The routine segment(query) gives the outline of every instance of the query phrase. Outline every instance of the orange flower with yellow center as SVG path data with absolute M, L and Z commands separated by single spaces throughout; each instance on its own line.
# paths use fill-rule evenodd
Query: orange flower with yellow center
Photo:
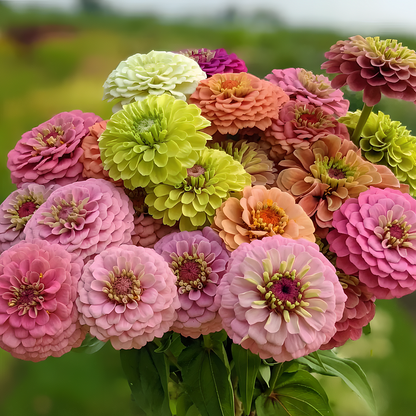
M 303 238 L 315 243 L 314 228 L 312 221 L 291 195 L 276 188 L 267 189 L 263 186 L 259 185 L 252 187 L 244 187 L 243 196 L 240 200 L 232 197 L 226 200 L 217 211 L 212 226 L 219 234 L 230 251 L 234 250 L 241 244 L 268 236 L 281 235 L 286 238 L 296 239 Z

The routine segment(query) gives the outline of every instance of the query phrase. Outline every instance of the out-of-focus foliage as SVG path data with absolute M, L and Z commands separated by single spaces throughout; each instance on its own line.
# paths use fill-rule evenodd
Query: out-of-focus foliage
M 322 73 L 320 66 L 329 47 L 344 36 L 326 31 L 290 30 L 277 22 L 275 27 L 268 24 L 266 32 L 255 20 L 241 23 L 220 18 L 216 21 L 189 21 L 178 23 L 162 22 L 151 16 L 119 17 L 103 12 L 96 14 L 52 14 L 34 10 L 17 13 L 0 4 L 0 176 L 0 198 L 1 202 L 14 189 L 6 165 L 7 155 L 22 134 L 60 112 L 77 109 L 94 112 L 105 119 L 111 116 L 111 104 L 102 101 L 102 86 L 107 77 L 120 61 L 135 53 L 146 53 L 152 50 L 173 51 L 188 48 L 222 48 L 235 53 L 246 62 L 249 72 L 262 78 L 276 68 L 302 67 L 315 73 Z M 93 355 L 70 353 L 59 359 L 51 358 L 36 364 L 19 361 L 0 349 L 0 414 L 6 416 L 54 416 L 133 415 L 130 399 L 130 390 L 122 372 L 118 353 L 108 345 Z M 347 343 L 340 351 L 359 362 L 373 383 L 380 416 L 408 414 L 414 399 L 415 382 L 412 370 L 415 365 L 416 327 L 395 301 L 384 302 L 380 302 L 372 334 L 356 342 Z M 363 404 L 346 386 L 333 379 L 322 380 L 329 394 L 334 411 L 339 416 L 360 416 L 368 413 Z M 385 99 L 376 107 L 416 132 L 415 106 L 411 103 Z M 356 95 L 346 93 L 346 98 L 351 99 L 351 111 L 363 106 Z M 416 50 L 416 40 L 400 38 L 404 45 Z M 394 37 L 391 33 L 369 35 L 387 38 Z

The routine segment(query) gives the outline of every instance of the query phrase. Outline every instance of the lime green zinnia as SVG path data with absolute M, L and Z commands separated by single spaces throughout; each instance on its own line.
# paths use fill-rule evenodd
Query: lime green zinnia
M 219 150 L 205 148 L 199 154 L 198 160 L 187 171 L 187 177 L 173 185 L 163 184 L 146 188 L 147 195 L 145 201 L 148 206 L 148 213 L 157 219 L 163 218 L 163 223 L 172 226 L 178 221 L 180 230 L 194 230 L 211 224 L 217 208 L 229 197 L 231 192 L 239 192 L 251 184 L 251 176 L 244 169 L 242 165 L 224 152 Z
M 165 94 L 160 96 L 149 96 L 146 100 L 140 101 L 124 106 L 122 110 L 114 114 L 109 121 L 99 140 L 99 146 L 104 168 L 115 181 L 122 179 L 125 186 L 130 189 L 163 183 L 174 184 L 183 181 L 187 174 L 187 169 L 194 165 L 198 157 L 198 151 L 204 148 L 207 140 L 212 139 L 209 135 L 200 131 L 209 126 L 210 122 L 200 115 L 200 109 L 194 105 L 190 105 L 169 95 Z
M 400 182 L 409 185 L 411 195 L 416 197 L 416 137 L 412 136 L 410 131 L 398 121 L 392 121 L 389 116 L 379 111 L 378 114 L 371 113 L 362 131 L 359 144 L 361 148 L 363 156 L 372 163 L 385 165 L 390 168 Z M 360 117 L 361 111 L 359 110 L 353 113 L 349 112 L 346 116 L 339 119 L 339 121 L 345 124 L 350 131 L 354 130 Z

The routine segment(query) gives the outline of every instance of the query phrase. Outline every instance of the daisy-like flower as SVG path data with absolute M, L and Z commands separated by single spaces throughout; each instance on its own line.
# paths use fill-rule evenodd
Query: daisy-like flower
M 155 251 L 161 255 L 169 265 L 176 277 L 176 284 L 178 291 L 178 296 L 181 306 L 177 311 L 178 315 L 177 319 L 172 325 L 171 330 L 193 338 L 222 330 L 221 318 L 218 314 L 218 306 L 214 301 L 218 286 L 225 271 L 229 256 L 220 238 L 211 228 L 206 227 L 201 231 L 184 232 L 170 234 L 162 238 L 155 246 Z
M 305 211 L 313 220 L 317 228 L 317 232 L 320 237 L 324 237 L 332 226 L 333 215 L 347 199 L 356 197 L 370 186 L 400 188 L 400 183 L 390 170 L 384 166 L 374 165 L 362 158 L 358 149 L 351 141 L 344 140 L 334 135 L 329 135 L 312 144 L 311 149 L 298 149 L 278 164 L 283 168 L 278 177 L 277 186 L 282 190 L 291 193 Z
M 216 49 L 212 50 L 203 48 L 201 49 L 188 49 L 177 52 L 192 59 L 198 63 L 202 70 L 206 73 L 207 77 L 210 77 L 218 73 L 236 73 L 247 72 L 247 68 L 243 60 L 238 58 L 235 53 L 228 54 L 225 49 Z
M 53 184 L 65 185 L 82 179 L 83 164 L 79 161 L 82 154 L 81 141 L 89 132 L 89 127 L 102 119 L 92 113 L 84 113 L 79 110 L 61 113 L 30 131 L 25 133 L 8 155 L 7 166 L 11 172 L 11 181 L 19 187 L 24 183 Z
M 398 121 L 392 121 L 390 117 L 379 110 L 377 114 L 371 112 L 360 135 L 361 137 L 359 143 L 363 156 L 372 163 L 382 164 L 390 168 L 400 182 L 409 185 L 411 195 L 416 197 L 416 137 L 411 135 L 410 131 Z M 347 126 L 351 132 L 355 129 L 362 112 L 358 110 L 353 113 L 349 112 L 346 116 L 339 119 L 339 121 Z
M 334 215 L 333 225 L 334 229 L 326 236 L 331 249 L 337 256 L 337 267 L 347 274 L 357 275 L 360 281 L 367 285 L 377 298 L 386 299 L 401 297 L 416 290 L 416 246 L 412 242 L 416 237 L 416 201 L 409 195 L 393 189 L 378 189 L 372 187 L 355 198 L 348 200 Z
M 29 221 L 33 214 L 45 201 L 54 190 L 60 186 L 54 185 L 45 186 L 34 183 L 26 183 L 20 188 L 10 194 L 0 206 L 0 253 L 26 238 L 23 232 L 27 222 Z
M 311 104 L 322 109 L 329 114 L 334 114 L 338 116 L 344 116 L 348 110 L 349 106 L 349 101 L 343 98 L 343 92 L 339 89 L 332 88 L 330 81 L 325 75 L 316 75 L 302 68 L 287 68 L 285 69 L 275 69 L 265 77 L 266 79 L 282 88 L 291 100 L 295 100 L 307 104 Z
M 328 343 L 320 347 L 320 349 L 330 349 L 344 345 L 349 339 L 354 340 L 358 340 L 361 336 L 364 328 L 375 317 L 375 297 L 368 287 L 355 276 L 347 275 L 340 270 L 336 268 L 336 273 L 347 298 L 342 318 L 335 323 L 337 331 Z M 318 237 L 317 240 L 321 252 L 335 265 L 336 261 L 336 255 L 329 250 L 329 246 L 327 241 Z
M 321 68 L 325 69 L 327 73 L 334 73 L 338 74 L 331 82 L 332 88 L 340 88 L 346 84 L 353 91 L 363 91 L 363 101 L 368 106 L 373 106 L 379 102 L 382 94 L 388 97 L 410 101 L 416 101 L 416 52 L 391 39 L 382 40 L 378 37 L 370 37 L 364 38 L 358 35 L 343 41 L 338 41 L 335 45 L 331 46 L 330 51 L 325 53 L 325 57 L 329 60 L 322 64 Z
M 81 275 L 83 262 L 71 256 L 64 248 L 57 244 L 50 244 L 46 241 L 37 240 L 32 243 L 22 241 L 4 252 L 0 256 L 0 347 L 9 352 L 16 358 L 37 362 L 45 359 L 50 356 L 58 357 L 81 345 L 86 333 L 86 329 L 82 328 L 78 320 L 79 315 L 75 303 L 77 292 L 77 283 Z
M 196 90 L 189 98 L 189 102 L 197 105 L 201 110 L 204 117 L 211 121 L 211 126 L 205 130 L 209 134 L 214 134 L 217 130 L 222 134 L 237 134 L 239 129 L 255 127 L 263 131 L 271 125 L 271 118 L 277 117 L 280 107 L 289 99 L 282 89 L 267 81 L 259 79 L 253 75 L 244 72 L 237 74 L 232 73 L 224 74 L 216 74 L 209 78 L 200 82 Z
M 176 310 L 179 306 L 176 290 L 176 277 L 162 257 L 152 249 L 128 245 L 108 248 L 99 254 L 84 267 L 83 273 L 78 285 L 79 296 L 76 302 L 80 315 L 80 322 L 89 326 L 91 335 L 102 341 L 110 341 L 114 349 L 139 349 L 156 337 L 160 338 L 169 330 L 176 317 Z
M 336 331 L 335 323 L 342 317 L 346 299 L 333 265 L 320 253 L 317 245 L 303 239 L 291 240 L 277 235 L 242 245 L 232 253 L 227 270 L 218 288 L 216 301 L 220 306 L 219 313 L 223 321 L 223 325 L 229 337 L 236 343 L 265 359 L 272 358 L 279 362 L 288 361 L 308 354 L 317 350 L 331 339 Z
M 217 231 L 230 251 L 235 249 L 240 245 L 257 239 L 261 239 L 268 236 L 279 235 L 289 239 L 297 239 L 301 238 L 315 242 L 314 227 L 312 221 L 291 195 L 276 188 L 267 189 L 263 186 L 244 187 L 243 196 L 240 200 L 233 197 L 227 199 L 216 212 L 212 228 Z
M 328 135 L 333 134 L 345 139 L 349 140 L 349 135 L 347 127 L 343 124 L 338 122 L 333 116 L 327 113 L 320 108 L 310 104 L 306 104 L 299 101 L 290 101 L 285 103 L 279 112 L 278 118 L 272 120 L 272 124 L 265 132 L 265 140 L 272 145 L 271 151 L 279 155 L 281 154 L 285 155 L 290 153 L 299 148 L 303 149 L 308 148 L 315 142 Z
M 265 148 L 268 147 L 264 142 L 247 142 L 247 140 L 240 140 L 236 141 L 232 140 L 225 140 L 225 141 L 213 143 L 209 143 L 210 147 L 223 151 L 230 155 L 244 167 L 245 171 L 251 175 L 251 179 L 252 185 L 272 185 L 276 182 L 277 172 L 273 161 L 268 158 Z
M 145 187 L 149 184 L 170 183 L 181 182 L 186 176 L 187 169 L 194 165 L 198 157 L 197 151 L 203 149 L 210 136 L 201 131 L 211 123 L 200 115 L 201 111 L 197 106 L 188 104 L 169 95 L 165 94 L 160 96 L 150 96 L 145 100 L 124 106 L 123 110 L 113 115 L 107 124 L 106 130 L 102 133 L 99 139 L 99 145 L 104 168 L 109 171 L 110 177 L 116 181 L 122 179 L 126 188 L 133 189 L 140 187 Z
M 186 56 L 170 52 L 158 51 L 152 51 L 147 54 L 136 54 L 131 56 L 125 61 L 120 62 L 118 66 L 109 76 L 104 84 L 104 94 L 103 99 L 110 101 L 117 100 L 113 108 L 114 112 L 121 110 L 123 105 L 142 100 L 146 98 L 150 95 L 161 95 L 165 93 L 170 94 L 176 98 L 185 101 L 195 90 L 198 82 L 206 78 L 206 74 L 194 60 Z
M 90 178 L 90 179 L 61 187 L 52 192 L 41 208 L 36 211 L 26 225 L 25 229 L 26 239 L 28 241 L 38 238 L 54 243 L 59 244 L 70 253 L 83 259 L 96 254 L 108 247 L 131 243 L 131 233 L 133 229 L 133 205 L 122 189 L 105 180 Z
M 148 205 L 148 213 L 157 219 L 163 217 L 163 223 L 172 226 L 179 220 L 179 227 L 181 231 L 190 231 L 210 225 L 217 209 L 228 198 L 232 192 L 239 192 L 251 184 L 251 177 L 244 169 L 242 165 L 224 152 L 218 150 L 206 148 L 199 153 L 199 157 L 193 166 L 187 170 L 187 177 L 182 181 L 172 185 L 164 184 L 146 188 L 147 195 L 144 202 Z

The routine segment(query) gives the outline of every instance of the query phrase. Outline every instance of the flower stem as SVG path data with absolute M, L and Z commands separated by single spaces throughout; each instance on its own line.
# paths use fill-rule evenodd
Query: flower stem
M 364 104 L 361 114 L 355 129 L 352 136 L 351 137 L 351 141 L 359 147 L 360 137 L 361 137 L 361 133 L 365 125 L 368 118 L 371 113 L 374 106 L 368 106 Z

